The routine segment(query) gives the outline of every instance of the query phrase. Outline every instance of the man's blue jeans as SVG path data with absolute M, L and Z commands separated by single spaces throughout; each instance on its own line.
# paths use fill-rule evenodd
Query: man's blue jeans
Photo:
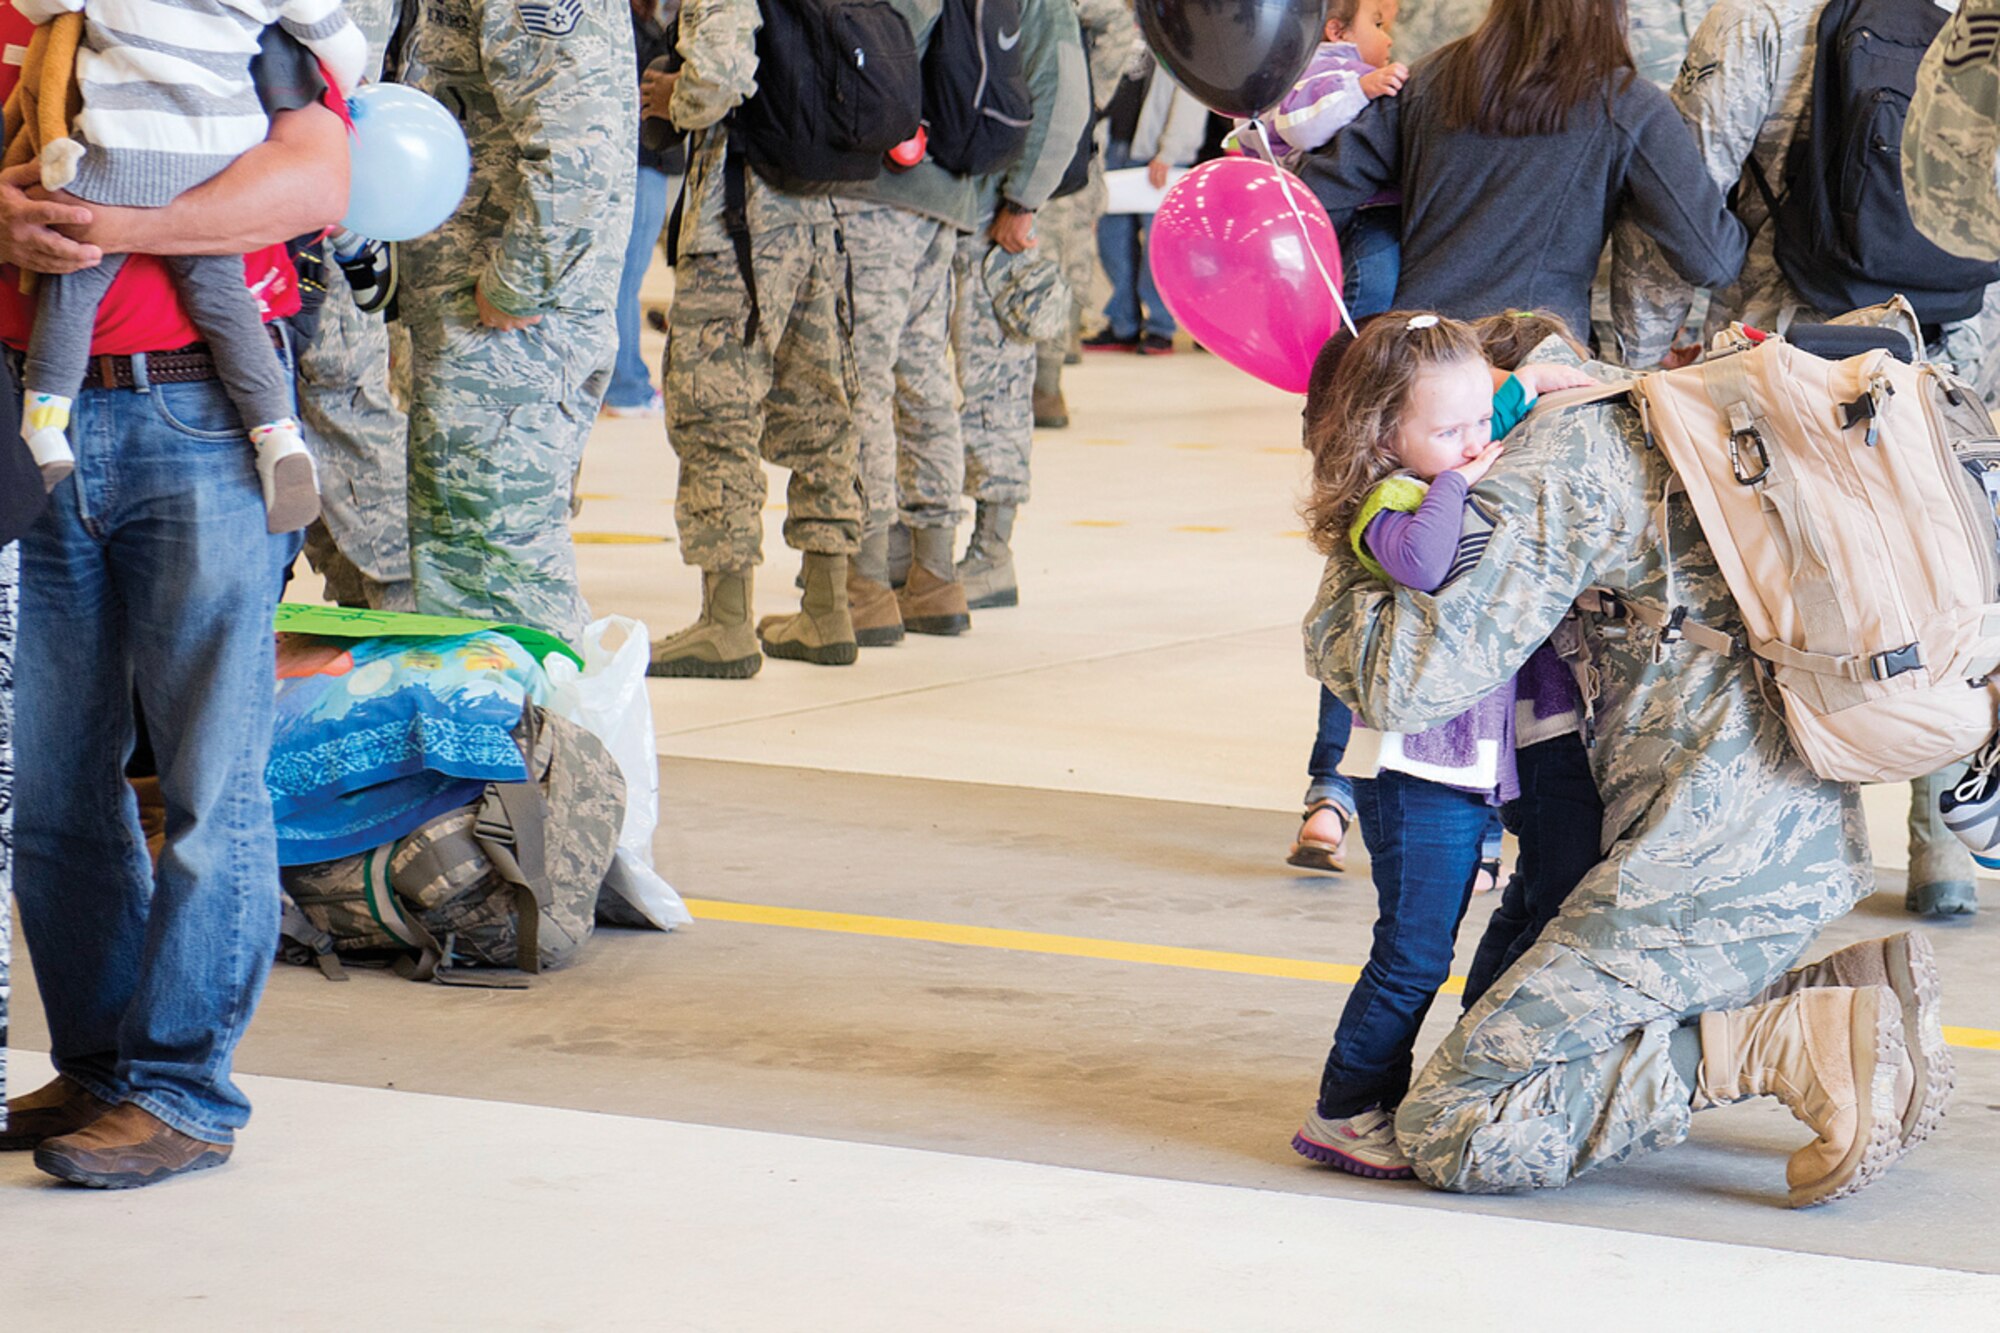
M 276 946 L 279 892 L 271 805 L 264 779 L 274 715 L 274 605 L 293 538 L 268 534 L 252 448 L 228 396 L 214 381 L 81 392 L 70 427 L 78 465 L 22 544 L 21 617 L 17 666 L 17 893 L 59 1069 L 108 1103 L 132 1102 L 194 1138 L 225 1144 L 248 1119 L 249 1103 L 231 1080 L 231 1058 L 257 1004 Z M 134 688 L 146 716 L 167 811 L 167 840 L 155 875 L 123 769 L 134 743 Z
M 633 223 L 622 268 L 616 311 L 618 350 L 613 376 L 604 403 L 614 407 L 642 407 L 650 402 L 655 389 L 640 344 L 641 332 L 640 291 L 681 179 L 641 165 L 638 169 Z
M 1415 1039 L 1437 992 L 1449 977 L 1456 935 L 1470 899 L 1490 807 L 1483 797 L 1386 769 L 1373 779 L 1356 781 L 1357 818 L 1371 862 L 1378 899 L 1378 915 L 1369 959 L 1342 1013 L 1323 1076 L 1318 1108 L 1323 1118 L 1345 1118 L 1378 1103 L 1393 1108 L 1409 1089 Z
M 1106 214 L 1098 223 L 1097 233 L 1100 255 L 1113 293 L 1104 310 L 1112 334 L 1122 339 L 1136 340 L 1142 332 L 1171 339 L 1178 327 L 1157 290 L 1150 268 L 1150 237 L 1154 215 Z M 1148 164 L 1131 162 L 1129 144 L 1111 144 L 1105 152 L 1104 167 L 1107 171 Z

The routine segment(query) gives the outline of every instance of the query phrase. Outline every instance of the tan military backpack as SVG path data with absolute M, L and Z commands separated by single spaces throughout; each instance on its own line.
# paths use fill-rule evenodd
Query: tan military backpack
M 1670 460 L 1742 615 L 1746 643 L 1690 620 L 1686 607 L 1625 605 L 1669 642 L 1680 640 L 1725 653 L 1748 648 L 1778 690 L 1793 743 L 1812 770 L 1827 779 L 1857 782 L 1901 781 L 1929 774 L 1969 755 L 1994 732 L 1999 694 L 1990 678 L 2000 663 L 2000 524 L 2000 439 L 1975 393 L 1936 365 L 1908 365 L 1884 350 L 1830 362 L 1774 337 L 1681 369 L 1644 375 L 1627 387 L 1651 440 Z M 1547 411 L 1606 397 L 1607 393 L 1550 395 Z

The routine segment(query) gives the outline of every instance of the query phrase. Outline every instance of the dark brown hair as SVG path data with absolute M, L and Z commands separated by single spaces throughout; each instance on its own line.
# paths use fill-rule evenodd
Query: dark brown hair
M 1326 555 L 1347 545 L 1348 530 L 1371 488 L 1402 466 L 1393 445 L 1418 375 L 1427 369 L 1483 357 L 1479 338 L 1470 325 L 1424 312 L 1395 310 L 1362 323 L 1357 337 L 1340 330 L 1322 347 L 1314 365 L 1305 409 L 1304 443 L 1313 460 L 1312 488 L 1302 510 L 1313 545 Z
M 1518 368 L 1530 353 L 1550 337 L 1560 337 L 1584 362 L 1593 359 L 1589 350 L 1579 342 L 1561 317 L 1544 310 L 1514 310 L 1472 321 L 1472 327 L 1481 341 L 1486 359 L 1494 366 L 1510 372 Z
M 1328 22 L 1337 23 L 1345 30 L 1351 30 L 1356 23 L 1363 0 L 1327 0 L 1323 14 L 1322 27 Z
M 1434 78 L 1442 119 L 1448 129 L 1506 137 L 1524 137 L 1564 132 L 1572 112 L 1585 102 L 1621 91 L 1637 76 L 1628 41 L 1626 0 L 1495 0 L 1475 32 L 1443 49 L 1437 57 Z

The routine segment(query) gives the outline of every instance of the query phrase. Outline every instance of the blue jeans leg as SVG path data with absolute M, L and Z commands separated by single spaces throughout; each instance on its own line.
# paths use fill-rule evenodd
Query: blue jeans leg
M 1469 968 L 1463 1002 L 1467 1009 L 1529 948 L 1558 913 L 1579 880 L 1601 859 L 1600 839 L 1604 812 L 1581 737 L 1573 733 L 1520 749 L 1517 760 L 1522 796 L 1505 807 L 1506 822 L 1520 841 L 1516 871 L 1506 885 Z
M 1317 732 L 1308 765 L 1309 784 L 1304 803 L 1309 806 L 1322 799 L 1333 799 L 1351 818 L 1356 807 L 1352 780 L 1340 774 L 1339 770 L 1350 742 L 1353 722 L 1352 713 L 1323 684 L 1319 691 Z
M 274 672 L 271 620 L 290 538 L 267 533 L 254 457 L 232 404 L 216 382 L 81 393 L 71 425 L 78 465 L 22 545 L 22 630 L 17 659 L 19 765 L 33 780 L 21 784 L 17 809 L 17 892 L 59 1068 L 108 1101 L 132 1101 L 192 1137 L 225 1144 L 248 1118 L 249 1104 L 230 1079 L 231 1060 L 268 975 L 278 918 L 275 840 L 264 772 L 270 745 Z M 136 806 L 121 772 L 134 740 L 132 700 L 135 685 L 148 722 L 167 810 L 167 838 L 156 876 L 140 835 Z
M 1358 821 L 1370 856 L 1378 898 L 1378 915 L 1369 959 L 1341 1015 L 1322 1079 L 1318 1111 L 1327 1118 L 1344 1118 L 1376 1104 L 1392 1108 L 1407 1093 L 1412 1071 L 1414 1041 L 1438 990 L 1449 977 L 1456 934 L 1470 899 L 1481 837 L 1490 808 L 1482 797 L 1393 771 L 1383 771 L 1377 778 L 1355 782 Z
M 1386 311 L 1393 306 L 1400 275 L 1400 207 L 1378 206 L 1358 211 L 1343 242 L 1344 290 L 1351 314 L 1356 320 Z
M 1143 322 L 1144 332 L 1160 337 L 1173 338 L 1178 326 L 1158 291 L 1150 264 L 1152 231 L 1155 216 L 1150 214 L 1134 221 L 1144 222 L 1144 251 L 1138 257 L 1138 296 L 1143 307 Z
M 616 309 L 618 349 L 613 377 L 605 398 L 606 405 L 618 407 L 640 407 L 650 402 L 654 388 L 641 347 L 640 291 L 670 206 L 670 176 L 655 169 L 641 166 L 638 171 L 633 224 L 624 258 Z
M 1111 288 L 1111 295 L 1103 310 L 1111 332 L 1120 339 L 1134 340 L 1139 336 L 1141 315 L 1138 290 L 1140 257 L 1138 253 L 1139 217 L 1128 214 L 1108 214 L 1098 222 L 1098 240 L 1101 256 Z

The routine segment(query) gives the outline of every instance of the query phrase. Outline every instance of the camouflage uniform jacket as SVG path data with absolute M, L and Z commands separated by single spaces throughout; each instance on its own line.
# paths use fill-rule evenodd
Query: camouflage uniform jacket
M 1577 648 L 1595 687 L 1593 769 L 1605 806 L 1604 860 L 1587 874 L 1543 939 L 1579 950 L 1594 964 L 1671 1003 L 1687 979 L 1657 974 L 1680 948 L 1783 935 L 1843 912 L 1873 887 L 1857 787 L 1819 780 L 1798 758 L 1747 654 L 1726 657 L 1682 643 L 1661 648 L 1654 633 L 1626 621 L 1585 614 Z M 1509 438 L 1507 455 L 1473 493 L 1468 509 L 1493 525 L 1480 563 L 1433 595 L 1383 587 L 1345 550 L 1332 555 L 1304 632 L 1308 667 L 1371 728 L 1420 731 L 1460 713 L 1520 671 L 1585 590 L 1600 586 L 1653 606 L 1687 605 L 1692 616 L 1727 633 L 1740 630 L 1740 615 L 1683 495 L 1665 499 L 1672 476 L 1664 456 L 1648 447 L 1637 412 L 1622 401 L 1530 416 Z
M 1774 189 L 1781 188 L 1787 151 L 1808 108 L 1816 58 L 1816 25 L 1827 0 L 1720 0 L 1697 32 L 1670 95 L 1689 124 L 1713 183 L 1722 191 L 1736 190 L 1735 210 L 1752 235 L 1738 282 L 1718 292 L 1710 309 L 1709 333 L 1736 318 L 1767 327 L 1800 299 L 1777 267 L 1768 210 L 1746 164 L 1754 160 Z M 1614 236 L 1613 318 L 1626 365 L 1653 367 L 1665 356 L 1694 299 L 1694 290 L 1674 273 L 1654 245 L 1623 222 Z
M 1059 184 L 1074 156 L 1092 109 L 1076 7 L 1067 0 L 1023 0 L 1021 51 L 1031 93 L 1034 119 L 1020 158 L 1007 170 L 975 181 L 982 217 L 990 216 L 1003 198 L 1028 212 L 1039 211 Z
M 891 204 L 943 223 L 961 232 L 972 232 L 978 223 L 976 194 L 971 179 L 951 173 L 929 157 L 906 172 L 885 171 L 873 180 L 838 184 L 833 188 L 837 197 Z M 890 0 L 910 26 L 920 56 L 926 53 L 943 8 L 943 0 Z
M 687 0 L 681 11 L 679 51 L 684 61 L 669 107 L 674 126 L 690 134 L 678 256 L 724 251 L 732 247 L 724 222 L 724 164 L 727 148 L 726 116 L 757 93 L 756 35 L 762 24 L 757 0 Z M 824 190 L 779 190 L 746 168 L 746 209 L 749 231 L 758 235 L 786 227 L 831 221 L 832 208 Z
M 427 0 L 410 48 L 406 82 L 432 94 L 455 112 L 473 140 L 474 173 L 466 200 L 445 227 L 410 248 L 413 286 L 429 288 L 442 273 L 464 271 L 477 278 L 487 300 L 504 313 L 523 316 L 565 311 L 608 311 L 613 307 L 625 240 L 601 225 L 609 207 L 630 206 L 638 109 L 628 86 L 603 77 L 607 70 L 627 70 L 634 62 L 629 16 L 588 5 L 564 28 L 555 9 L 514 0 Z
M 1106 107 L 1124 78 L 1142 68 L 1147 55 L 1147 49 L 1130 0 L 1075 0 L 1080 29 L 1087 39 L 1090 77 L 1097 109 Z
M 1905 187 L 1913 220 L 1934 242 L 1950 252 L 1975 257 L 2000 258 L 2000 0 L 1964 0 L 1924 59 L 1905 129 L 1902 158 Z

